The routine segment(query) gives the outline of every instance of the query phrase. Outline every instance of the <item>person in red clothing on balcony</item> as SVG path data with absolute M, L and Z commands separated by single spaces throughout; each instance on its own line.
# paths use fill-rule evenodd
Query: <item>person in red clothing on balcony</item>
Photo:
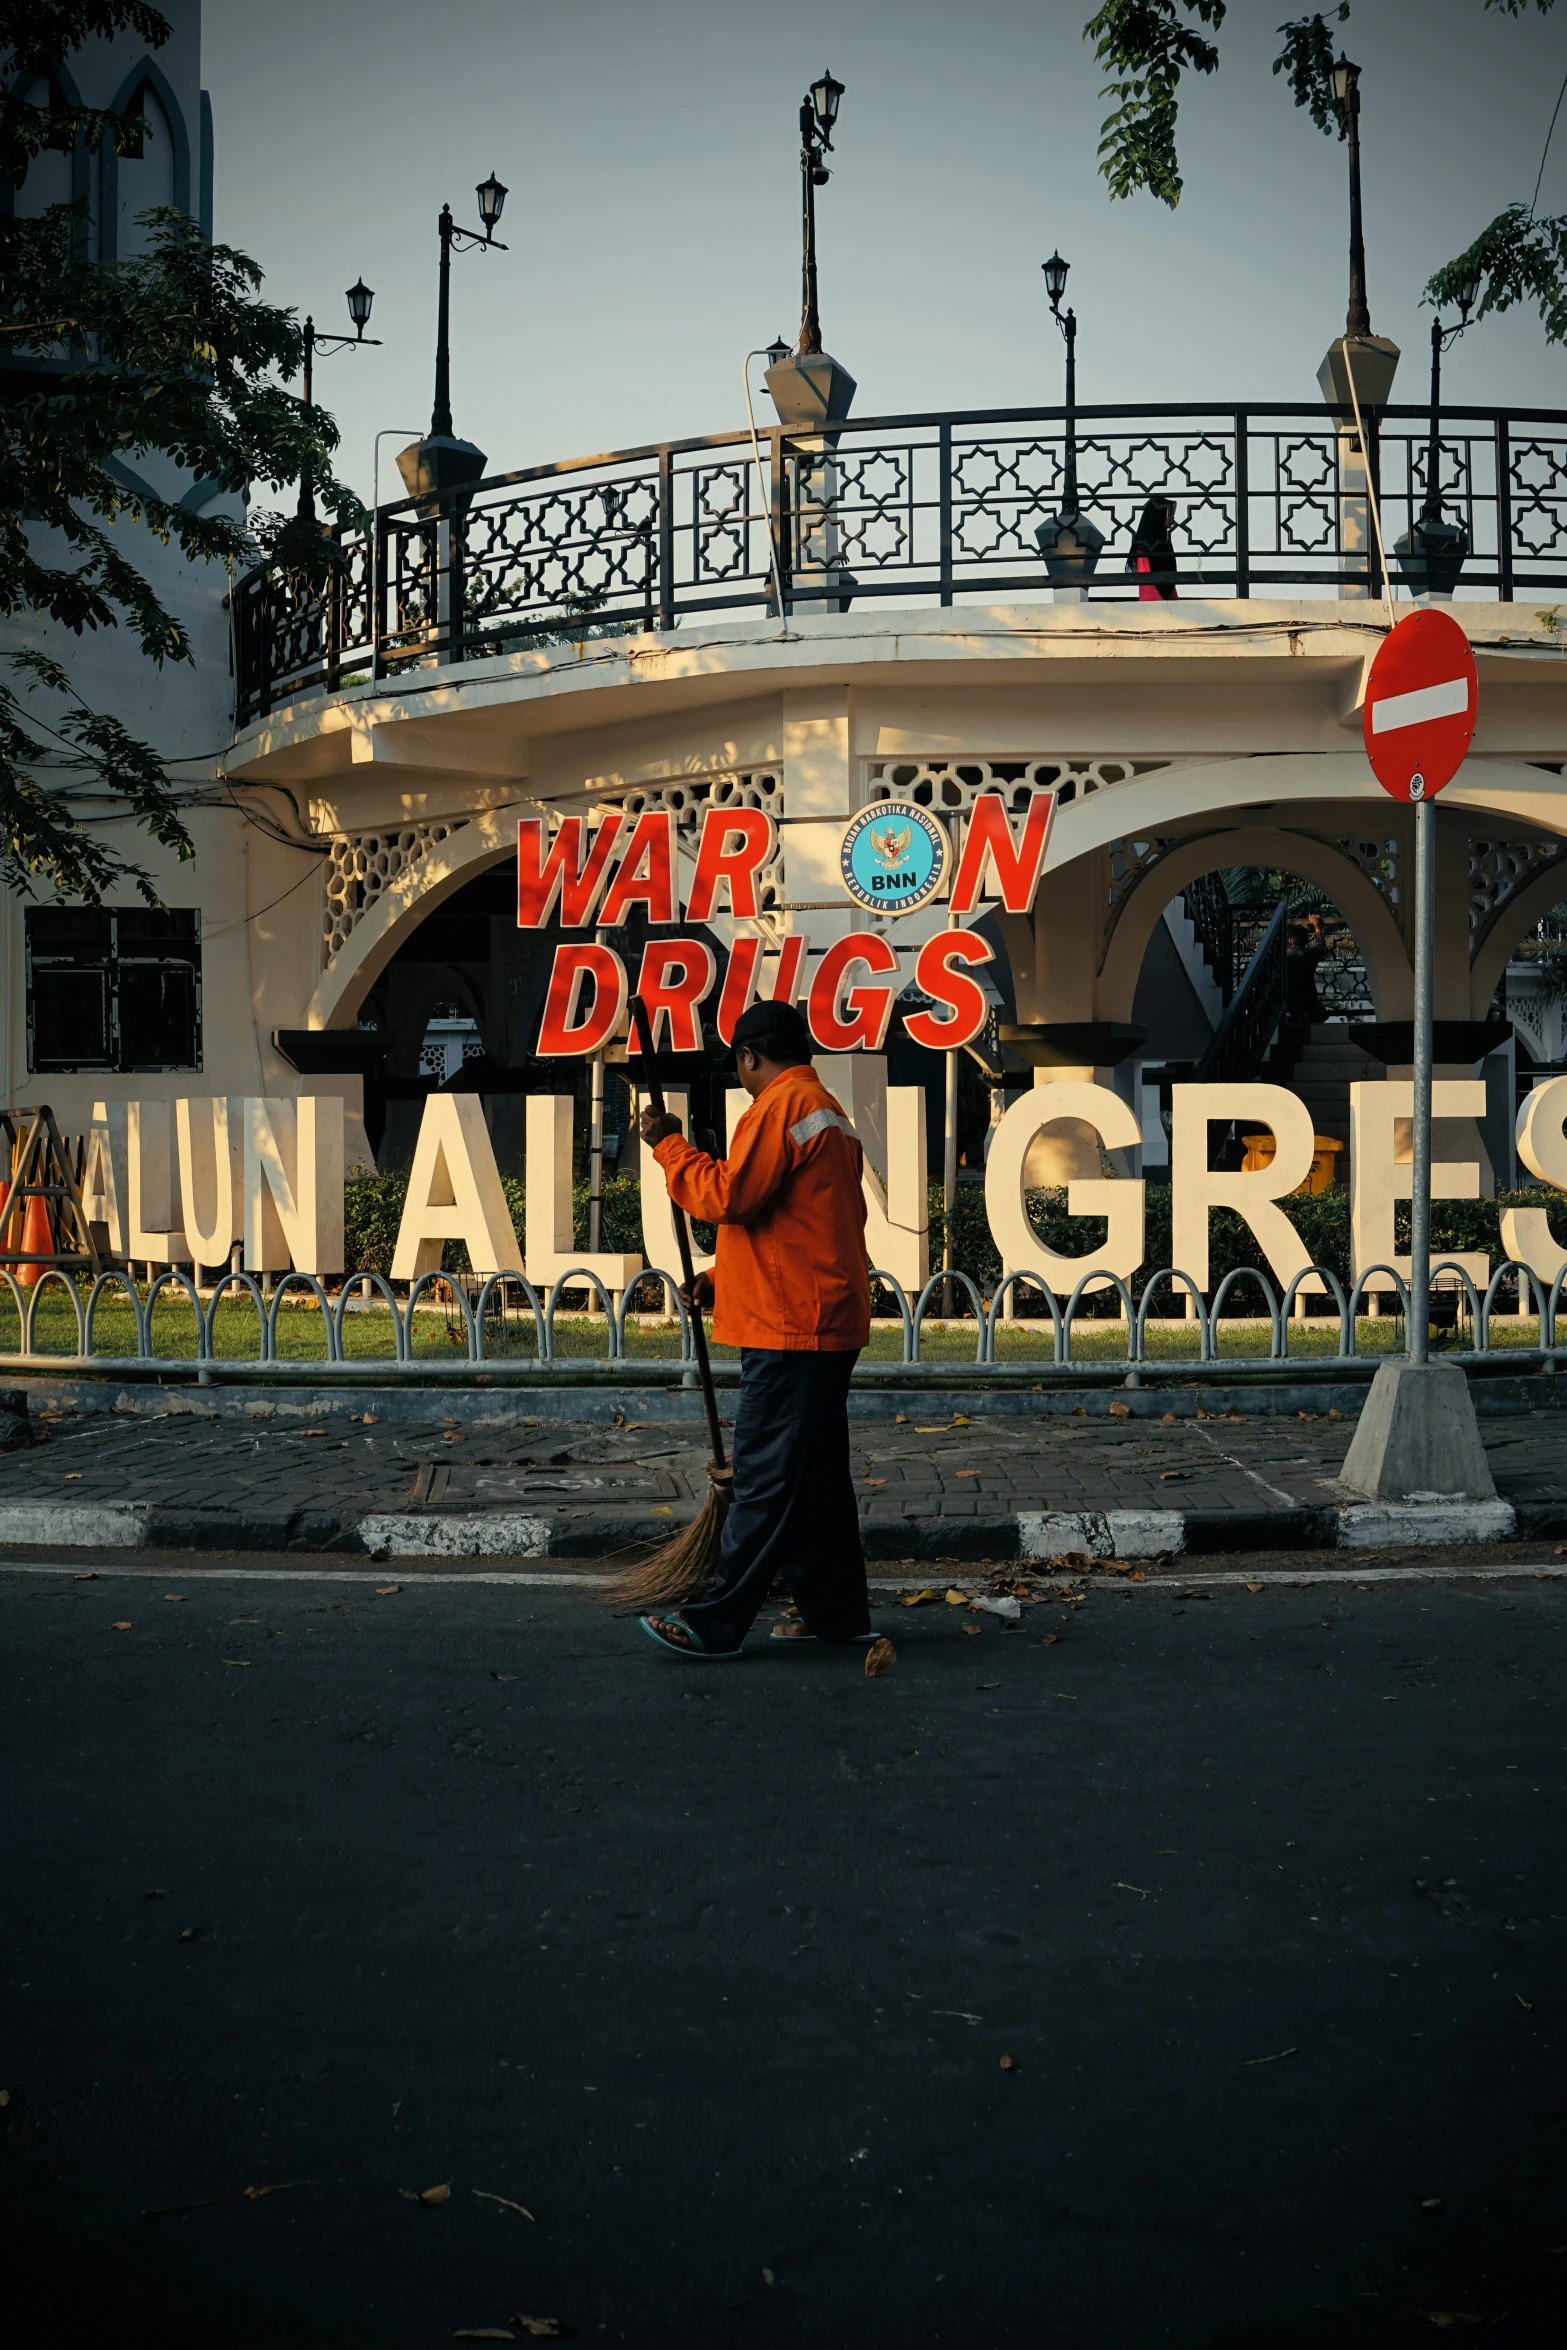
M 715 1160 L 686 1141 L 676 1120 L 644 1110 L 639 1131 L 666 1175 L 670 1197 L 692 1217 L 718 1227 L 714 1274 L 698 1276 L 688 1311 L 712 1304 L 714 1339 L 741 1348 L 741 1386 L 733 1433 L 733 1490 L 712 1591 L 673 1614 L 643 1616 L 642 1627 L 661 1645 L 693 1658 L 734 1657 L 780 1572 L 786 1575 L 799 1613 L 771 1636 L 845 1643 L 870 1639 L 868 1593 L 849 1449 L 846 1402 L 852 1368 L 870 1333 L 870 1297 L 860 1145 L 845 1114 L 814 1071 L 807 1025 L 793 1005 L 768 1001 L 751 1006 L 735 1025 L 736 1072 L 752 1103 L 733 1131 L 727 1160 Z

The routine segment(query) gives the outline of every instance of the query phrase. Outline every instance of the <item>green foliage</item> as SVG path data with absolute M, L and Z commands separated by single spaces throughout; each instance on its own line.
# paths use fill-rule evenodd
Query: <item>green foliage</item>
M 1177 14 L 1176 0 L 1106 0 L 1084 27 L 1084 38 L 1093 40 L 1095 60 L 1113 76 L 1101 94 L 1117 103 L 1101 127 L 1101 171 L 1116 199 L 1144 188 L 1174 209 L 1183 190 L 1176 157 L 1177 92 L 1183 71 L 1212 74 L 1220 61 L 1217 47 Z M 1187 15 L 1217 29 L 1226 15 L 1226 0 L 1179 0 Z
M 1458 303 L 1462 293 L 1477 283 L 1481 288 L 1474 316 L 1477 321 L 1492 311 L 1504 311 L 1521 301 L 1538 308 L 1548 343 L 1567 343 L 1567 215 L 1538 218 L 1520 202 L 1502 211 L 1464 252 L 1434 273 L 1424 289 L 1423 300 L 1436 307 Z
M 192 660 L 185 630 L 133 564 L 123 523 L 138 523 L 190 561 L 250 562 L 255 550 L 244 521 L 205 502 L 199 512 L 126 479 L 113 465 L 155 447 L 189 477 L 238 502 L 257 481 L 278 487 L 309 472 L 328 511 L 353 518 L 358 505 L 330 474 L 336 426 L 279 386 L 302 362 L 302 336 L 292 314 L 259 299 L 262 271 L 242 252 L 210 244 L 196 224 L 172 209 L 148 214 L 149 250 L 106 268 L 84 255 L 85 204 L 56 204 L 32 219 L 0 214 L 0 312 L 11 357 L 32 364 L 11 371 L 0 417 L 0 611 L 14 644 L 29 619 L 79 635 L 125 625 L 154 664 Z M 109 884 L 131 878 L 155 902 L 148 875 L 78 822 L 59 783 L 62 772 L 117 793 L 139 826 L 182 859 L 193 854 L 175 791 L 156 752 L 80 702 L 57 660 L 7 647 L 12 683 L 0 683 L 0 885 L 25 893 L 38 881 L 96 904 Z M 98 110 L 30 104 L 22 94 L 33 80 L 86 43 L 130 32 L 154 49 L 169 37 L 165 19 L 131 0 L 0 0 L 0 49 L 22 67 L 0 100 L 0 174 L 18 187 L 35 155 L 77 140 L 126 148 L 140 125 Z
M 1350 12 L 1349 0 L 1341 0 L 1336 10 L 1319 11 L 1285 23 L 1278 28 L 1285 45 L 1271 67 L 1274 75 L 1286 74 L 1297 107 L 1307 109 L 1317 129 L 1330 135 L 1339 127 L 1332 80 L 1333 38 L 1329 24 L 1347 22 Z

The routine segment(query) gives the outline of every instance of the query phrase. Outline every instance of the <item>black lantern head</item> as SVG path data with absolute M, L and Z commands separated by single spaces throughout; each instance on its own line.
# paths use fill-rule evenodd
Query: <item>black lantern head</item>
M 1339 116 L 1342 130 L 1347 123 L 1354 106 L 1361 69 L 1342 51 L 1331 67 L 1335 103 Z
M 345 292 L 350 318 L 355 328 L 357 339 L 362 340 L 370 318 L 375 292 L 367 286 L 361 278 Z
M 1460 310 L 1462 323 L 1466 325 L 1480 289 L 1481 271 L 1478 264 L 1471 264 L 1455 290 L 1457 300 Z
M 1070 264 L 1057 251 L 1041 266 L 1046 279 L 1048 297 L 1053 311 L 1057 311 L 1065 292 Z
M 480 217 L 487 241 L 492 236 L 499 223 L 508 190 L 492 173 L 489 178 L 477 186 L 476 195 Z
M 836 80 L 828 71 L 810 85 L 809 100 L 823 146 L 831 146 L 832 134 L 845 86 Z
M 781 337 L 775 339 L 767 348 L 765 354 L 769 369 L 780 364 L 791 355 L 792 346 Z

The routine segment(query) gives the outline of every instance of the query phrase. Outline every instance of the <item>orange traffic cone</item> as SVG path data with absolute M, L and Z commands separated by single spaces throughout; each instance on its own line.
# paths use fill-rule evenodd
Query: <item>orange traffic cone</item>
M 54 1241 L 50 1226 L 48 1203 L 42 1196 L 32 1196 L 26 1201 L 20 1254 L 26 1255 L 48 1255 L 54 1252 Z M 22 1265 L 16 1269 L 18 1282 L 31 1287 L 40 1279 L 43 1268 L 37 1265 Z

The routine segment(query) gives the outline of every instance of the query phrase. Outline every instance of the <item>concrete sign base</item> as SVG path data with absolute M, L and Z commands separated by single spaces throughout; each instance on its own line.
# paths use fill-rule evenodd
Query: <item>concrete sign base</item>
M 1454 1363 L 1389 1361 L 1379 1367 L 1343 1467 L 1342 1483 L 1374 1500 L 1391 1501 L 1466 1499 L 1493 1501 L 1495 1492 L 1465 1372 Z

